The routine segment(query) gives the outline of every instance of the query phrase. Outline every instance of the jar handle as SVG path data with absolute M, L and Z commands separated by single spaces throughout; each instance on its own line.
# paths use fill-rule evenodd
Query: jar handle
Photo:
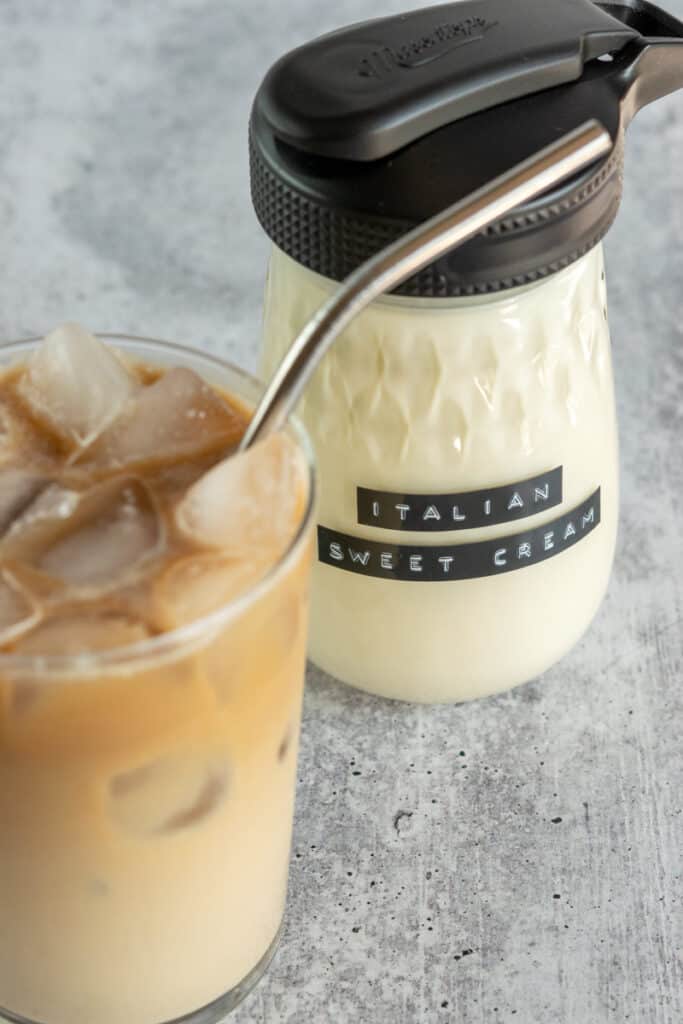
M 624 129 L 639 110 L 650 103 L 683 87 L 683 22 L 647 0 L 619 0 L 615 2 L 600 0 L 598 5 L 603 11 L 638 33 L 634 41 L 625 47 L 622 54 L 616 54 L 614 58 L 614 74 L 617 93 L 621 98 L 623 125 Z

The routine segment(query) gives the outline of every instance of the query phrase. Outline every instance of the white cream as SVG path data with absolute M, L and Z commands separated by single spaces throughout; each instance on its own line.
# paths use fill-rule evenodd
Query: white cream
M 356 687 L 388 697 L 423 702 L 462 701 L 504 690 L 544 672 L 574 645 L 593 618 L 606 589 L 614 553 L 618 511 L 617 437 L 602 252 L 600 245 L 570 267 L 538 283 L 493 296 L 436 300 L 388 297 L 362 313 L 335 344 L 308 387 L 299 411 L 317 449 L 321 495 L 319 524 L 362 539 L 412 546 L 456 545 L 507 537 L 556 520 L 600 490 L 601 522 L 572 547 L 542 562 L 493 576 L 462 580 L 423 582 L 374 578 L 318 563 L 314 573 L 310 653 L 317 665 Z M 441 495 L 509 485 L 560 467 L 564 468 L 562 502 L 519 521 L 449 532 L 400 532 L 358 524 L 355 489 Z M 336 285 L 304 268 L 274 248 L 266 292 L 264 375 L 270 374 L 298 331 Z

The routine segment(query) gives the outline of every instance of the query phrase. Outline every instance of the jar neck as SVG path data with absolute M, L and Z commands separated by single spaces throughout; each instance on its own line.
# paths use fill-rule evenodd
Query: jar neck
M 385 295 L 373 301 L 373 308 L 384 307 L 397 311 L 447 312 L 464 310 L 471 308 L 492 307 L 518 301 L 528 296 L 558 293 L 573 290 L 577 283 L 589 277 L 599 277 L 604 274 L 603 249 L 601 241 L 571 265 L 536 281 L 512 288 L 473 296 L 445 297 L 419 297 L 396 295 Z M 273 250 L 273 259 L 288 265 L 292 281 L 299 279 L 315 285 L 324 296 L 330 295 L 340 287 L 339 283 L 301 265 L 274 245 Z

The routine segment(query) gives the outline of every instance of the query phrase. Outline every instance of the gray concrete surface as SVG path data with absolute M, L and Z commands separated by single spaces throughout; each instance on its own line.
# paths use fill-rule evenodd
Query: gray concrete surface
M 683 481 L 683 93 L 642 113 L 629 136 L 624 207 L 606 245 L 621 429 L 623 488 L 619 552 L 609 595 L 592 629 L 573 654 L 543 678 L 500 698 L 460 707 L 431 709 L 394 705 L 358 695 L 311 669 L 307 691 L 289 910 L 282 948 L 266 979 L 233 1017 L 235 1024 L 498 1024 L 679 1024 L 683 1018 L 681 875 L 683 607 L 681 504 Z M 244 0 L 0 0 L 0 337 L 41 332 L 67 317 L 92 325 L 190 341 L 255 366 L 266 248 L 248 198 L 246 129 L 250 100 L 265 69 L 280 52 L 313 34 L 353 20 L 401 9 L 401 0 L 341 0 L 325 7 L 310 0 L 249 4 Z M 670 10 L 683 17 L 683 0 L 667 0 Z

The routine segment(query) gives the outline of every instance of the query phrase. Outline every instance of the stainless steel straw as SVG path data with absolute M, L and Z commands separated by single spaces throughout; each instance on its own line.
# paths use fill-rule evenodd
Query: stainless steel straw
M 244 449 L 283 427 L 301 395 L 309 378 L 335 339 L 367 305 L 518 207 L 538 196 L 607 154 L 613 145 L 610 135 L 598 121 L 591 120 L 486 185 L 404 235 L 355 270 L 306 325 L 294 341 L 267 387 L 240 445 Z

